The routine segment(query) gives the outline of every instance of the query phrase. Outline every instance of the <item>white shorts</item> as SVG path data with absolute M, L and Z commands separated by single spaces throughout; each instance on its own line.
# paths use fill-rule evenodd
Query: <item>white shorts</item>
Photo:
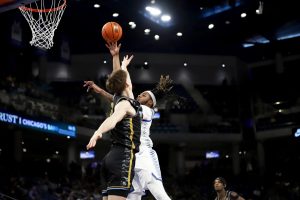
M 136 155 L 135 170 L 134 168 L 135 173 L 132 184 L 135 190 L 146 190 L 148 189 L 146 185 L 146 180 L 152 176 L 156 179 L 160 181 L 162 181 L 161 172 L 158 157 L 156 151 L 151 148 L 141 148 L 139 152 L 134 155 Z

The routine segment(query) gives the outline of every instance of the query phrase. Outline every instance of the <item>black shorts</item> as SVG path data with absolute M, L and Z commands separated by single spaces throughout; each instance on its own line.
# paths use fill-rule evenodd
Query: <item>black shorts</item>
M 120 196 L 127 197 L 130 190 L 134 174 L 135 154 L 134 150 L 124 147 L 115 145 L 111 147 L 110 151 L 105 156 L 102 163 L 102 175 L 105 183 L 105 187 L 102 193 L 103 196 L 110 195 L 115 195 Z

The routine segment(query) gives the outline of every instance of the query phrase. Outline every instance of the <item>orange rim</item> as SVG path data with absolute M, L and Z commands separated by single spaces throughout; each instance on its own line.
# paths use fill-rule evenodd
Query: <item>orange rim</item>
M 23 6 L 18 7 L 23 11 L 39 12 L 52 12 L 56 11 L 61 10 L 66 6 L 66 0 L 64 0 L 63 4 L 58 7 L 55 8 L 43 9 L 30 8 Z

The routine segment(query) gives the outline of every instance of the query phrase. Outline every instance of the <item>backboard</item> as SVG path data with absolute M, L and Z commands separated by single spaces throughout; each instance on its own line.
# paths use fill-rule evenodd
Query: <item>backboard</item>
M 0 13 L 4 12 L 9 10 L 16 9 L 20 6 L 21 6 L 32 3 L 33 2 L 38 0 L 0 0 Z

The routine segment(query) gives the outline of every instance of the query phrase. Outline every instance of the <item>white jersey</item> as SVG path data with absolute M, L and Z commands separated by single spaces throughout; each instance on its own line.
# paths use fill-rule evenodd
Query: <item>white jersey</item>
M 140 150 L 142 150 L 146 148 L 151 148 L 153 147 L 153 143 L 150 137 L 150 129 L 152 122 L 152 121 L 154 114 L 154 110 L 144 105 L 141 105 L 142 109 L 143 117 L 141 125 L 141 131 L 140 142 L 141 142 L 140 146 Z
M 141 125 L 141 136 L 140 140 L 141 142 L 139 150 L 135 155 L 136 156 L 135 167 L 135 174 L 132 183 L 133 189 L 127 197 L 127 200 L 134 200 L 141 199 L 144 194 L 145 194 L 145 190 L 149 189 L 152 194 L 156 199 L 161 200 L 171 200 L 165 191 L 162 182 L 161 172 L 158 157 L 155 150 L 152 149 L 153 143 L 150 137 L 150 129 L 152 121 L 154 114 L 154 110 L 146 106 L 142 105 L 143 119 Z
M 154 110 L 146 106 L 142 105 L 143 119 L 141 125 L 141 134 L 140 141 L 141 143 L 139 148 L 139 152 L 135 154 L 136 156 L 135 169 L 142 169 L 146 170 L 150 172 L 158 179 L 161 179 L 161 173 L 158 158 L 156 152 L 152 149 L 153 145 L 153 143 L 150 137 L 150 128 L 152 123 L 152 119 L 154 115 Z

